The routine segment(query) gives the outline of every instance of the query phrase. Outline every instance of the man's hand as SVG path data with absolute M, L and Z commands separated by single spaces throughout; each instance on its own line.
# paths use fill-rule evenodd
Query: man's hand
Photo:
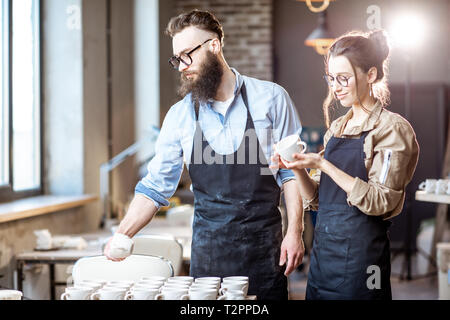
M 295 270 L 301 263 L 303 259 L 305 250 L 303 240 L 300 232 L 296 233 L 297 232 L 290 232 L 288 231 L 285 236 L 282 243 L 281 248 L 280 263 L 279 261 L 280 266 L 285 264 L 287 260 L 287 264 L 286 269 L 284 274 L 287 276 Z
M 109 261 L 110 260 L 118 262 L 124 260 L 122 257 L 122 259 L 111 257 L 109 251 L 110 251 L 110 247 L 112 239 L 112 236 L 108 241 L 105 247 L 104 248 L 103 253 Z
M 110 260 L 118 262 L 123 260 L 131 254 L 134 245 L 133 240 L 127 236 L 119 233 L 115 233 L 113 237 L 109 239 L 104 249 L 104 255 Z
M 109 240 L 104 249 L 104 254 L 109 260 L 116 261 L 121 261 L 131 254 L 134 242 L 131 238 L 135 235 L 146 225 L 147 225 L 156 213 L 158 209 L 152 201 L 141 194 L 134 195 L 135 196 L 130 204 L 128 211 L 124 218 L 121 222 L 114 236 Z

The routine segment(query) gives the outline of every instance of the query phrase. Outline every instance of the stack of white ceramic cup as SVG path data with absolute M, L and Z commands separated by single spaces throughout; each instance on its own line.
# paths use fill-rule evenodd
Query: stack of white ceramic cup
M 160 293 L 160 289 L 166 281 L 166 277 L 158 276 L 154 276 L 150 277 L 144 277 L 133 285 L 126 294 L 125 300 L 155 300 L 155 297 Z
M 219 300 L 245 300 L 247 296 L 248 292 L 249 282 L 249 278 L 246 276 L 232 276 L 223 278 L 219 292 L 220 295 Z
M 85 280 L 75 283 L 73 287 L 67 287 L 61 297 L 62 300 L 245 300 L 248 294 L 249 280 L 248 276 L 232 276 L 221 279 L 220 277 L 203 277 L 195 278 L 188 276 L 174 276 L 169 278 L 157 276 L 143 277 L 137 282 L 126 280 L 104 281 L 106 280 Z
M 89 300 L 91 295 L 95 292 L 103 287 L 107 282 L 103 280 L 81 280 L 83 281 L 76 282 L 73 286 L 65 288 L 65 292 L 61 296 L 61 300 Z
M 221 281 L 221 277 L 200 277 L 195 279 L 194 283 L 190 286 L 189 291 L 189 300 L 215 300 L 217 299 Z
M 154 298 L 157 300 L 186 300 L 189 298 L 188 295 L 190 285 L 194 282 L 194 278 L 189 276 L 172 276 L 174 277 L 169 277 L 162 287 L 160 289 L 160 293 Z

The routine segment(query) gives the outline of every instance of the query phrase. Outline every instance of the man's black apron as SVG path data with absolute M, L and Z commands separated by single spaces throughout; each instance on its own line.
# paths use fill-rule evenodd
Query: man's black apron
M 390 274 L 390 250 L 388 232 L 390 221 L 383 221 L 380 216 L 370 216 L 361 212 L 357 207 L 347 205 L 346 192 L 342 189 L 326 174 L 322 172 L 319 189 L 319 210 L 315 227 L 313 245 L 307 286 L 306 299 L 391 299 Z M 369 132 L 364 132 L 359 139 L 338 138 L 332 137 L 326 147 L 324 157 L 337 167 L 352 176 L 368 181 L 367 172 L 364 161 L 364 140 Z M 377 273 L 380 278 L 376 281 Z M 375 288 L 379 284 L 380 289 Z
M 198 122 L 198 111 L 196 107 L 196 127 L 189 171 L 195 197 L 194 204 L 195 210 L 193 224 L 190 275 L 194 277 L 215 276 L 223 277 L 232 276 L 249 276 L 248 295 L 257 295 L 257 300 L 267 300 L 287 299 L 287 279 L 284 275 L 285 267 L 279 266 L 282 237 L 281 215 L 278 206 L 280 198 L 280 189 L 273 175 L 261 175 L 261 169 L 269 167 L 254 129 L 254 124 L 248 108 L 245 84 L 241 88 L 241 94 L 247 110 L 247 120 L 243 139 L 237 151 L 229 155 L 217 155 L 204 137 Z M 201 146 L 201 155 L 209 154 L 220 161 L 211 164 L 205 163 L 203 155 L 199 164 L 194 162 L 195 146 Z M 252 147 L 259 153 L 257 156 L 248 154 Z M 245 154 L 245 164 L 241 163 Z M 249 159 L 255 160 L 250 163 Z

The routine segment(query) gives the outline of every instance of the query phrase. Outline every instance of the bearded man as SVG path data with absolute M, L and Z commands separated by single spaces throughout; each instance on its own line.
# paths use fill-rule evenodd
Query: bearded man
M 285 169 L 269 170 L 268 165 L 273 145 L 286 136 L 301 133 L 301 125 L 293 103 L 285 90 L 280 86 L 272 82 L 260 80 L 239 74 L 237 70 L 228 66 L 223 54 L 224 36 L 222 26 L 211 12 L 195 10 L 173 17 L 169 22 L 166 33 L 171 36 L 174 56 L 169 59 L 169 65 L 182 74 L 179 92 L 183 99 L 171 107 L 164 120 L 156 145 L 156 154 L 148 165 L 148 174 L 136 185 L 134 198 L 125 217 L 121 222 L 115 234 L 105 247 L 104 254 L 113 261 L 119 261 L 129 255 L 133 242 L 131 238 L 151 220 L 159 208 L 169 204 L 168 200 L 176 190 L 184 165 L 188 168 L 194 194 L 194 213 L 190 268 L 190 275 L 194 277 L 219 276 L 247 276 L 249 280 L 248 294 L 257 296 L 257 300 L 282 300 L 288 298 L 287 285 L 287 276 L 302 262 L 304 251 L 302 236 L 303 228 L 303 208 L 292 171 Z M 283 236 L 279 205 L 282 188 L 285 196 L 288 225 Z

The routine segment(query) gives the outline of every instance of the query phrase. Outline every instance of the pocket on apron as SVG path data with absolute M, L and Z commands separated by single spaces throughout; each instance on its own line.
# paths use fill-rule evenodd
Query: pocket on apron
M 309 269 L 313 272 L 313 282 L 320 288 L 324 288 L 335 289 L 344 283 L 347 271 L 347 266 L 350 238 L 336 234 L 323 232 L 316 230 L 315 235 L 313 251 L 315 263 L 316 265 Z

